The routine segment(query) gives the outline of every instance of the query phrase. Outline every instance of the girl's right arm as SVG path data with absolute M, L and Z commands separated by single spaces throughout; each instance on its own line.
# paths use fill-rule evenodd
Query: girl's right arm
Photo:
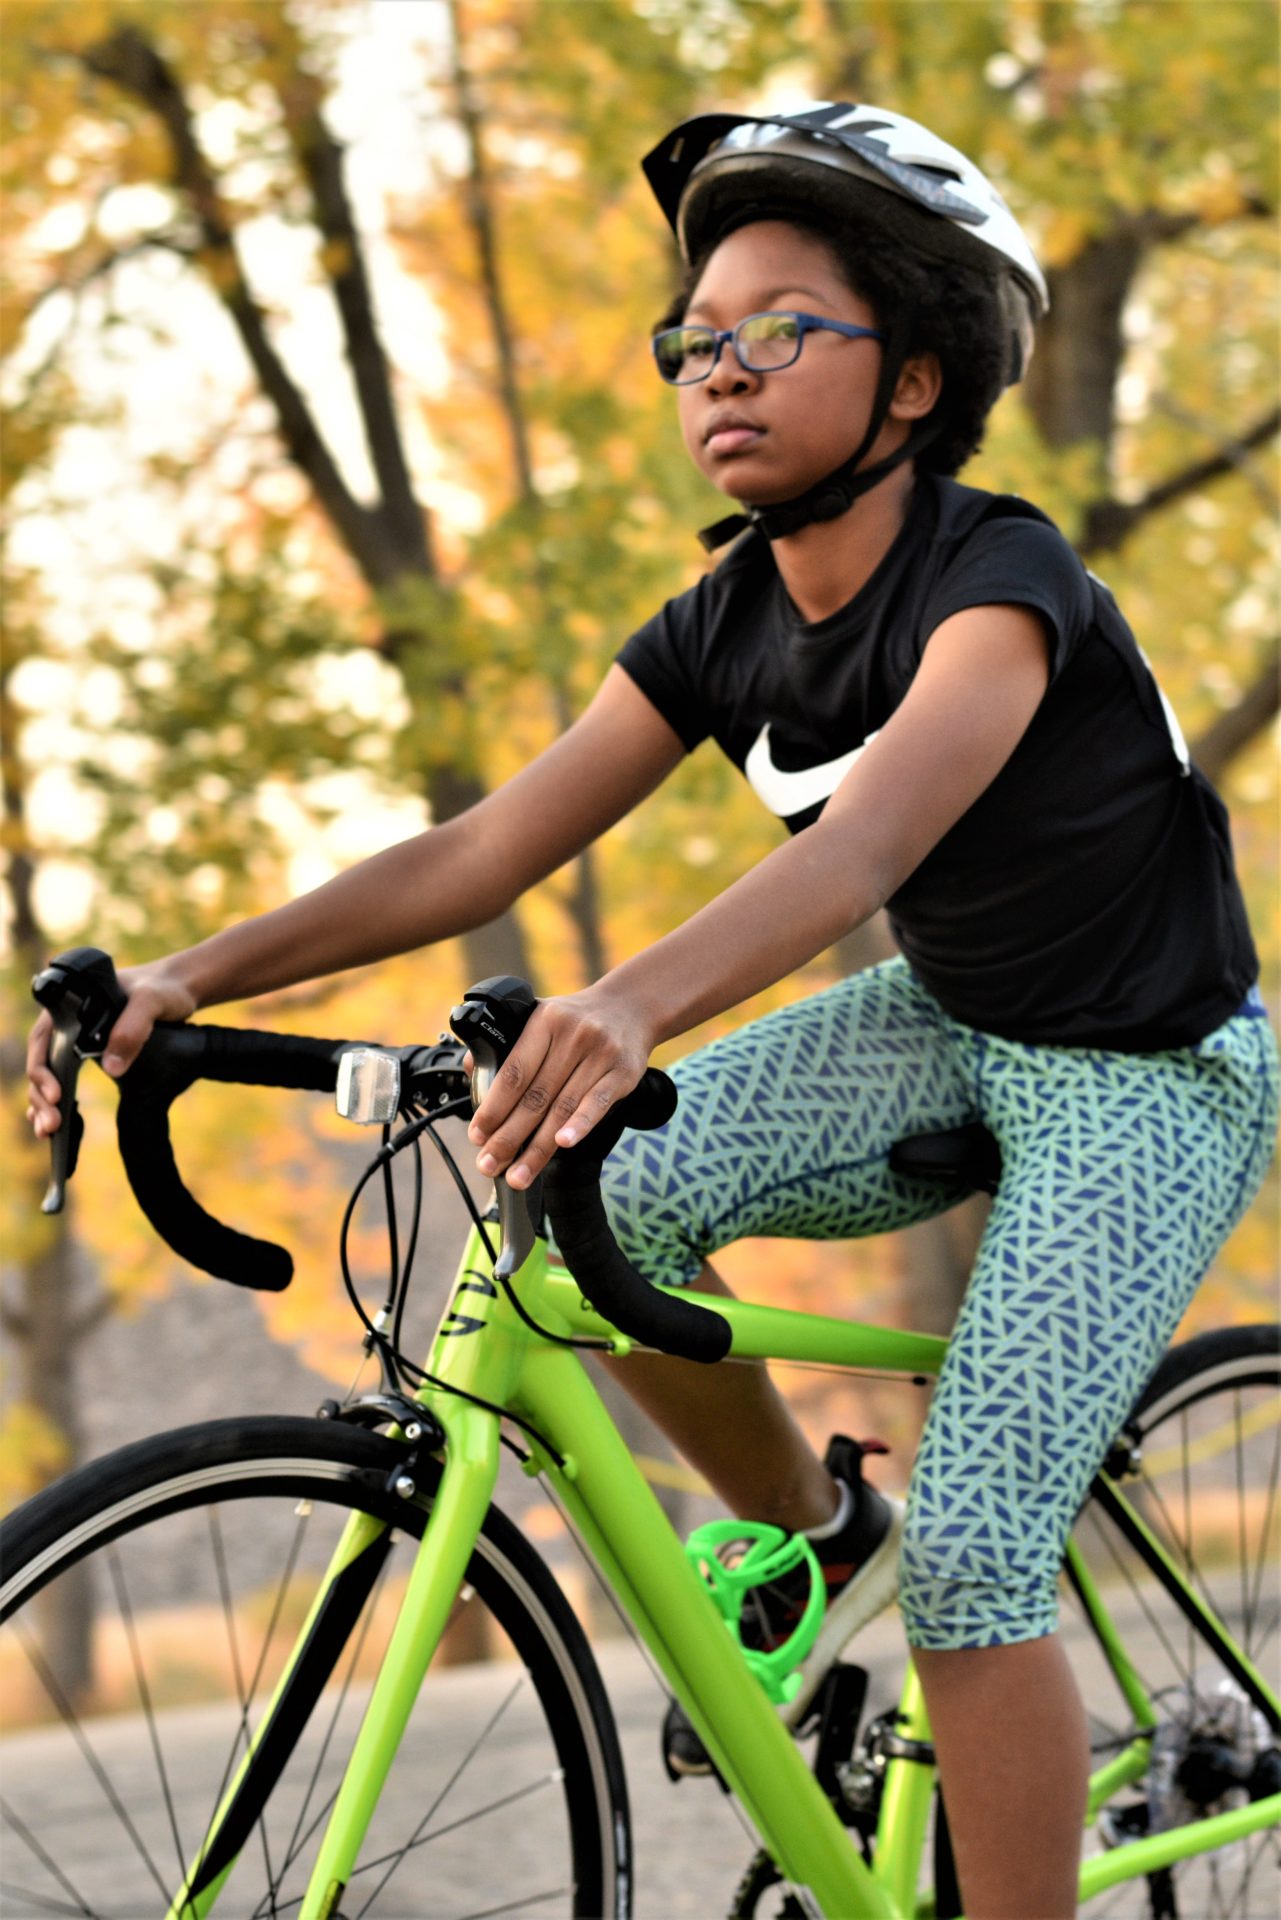
M 575 856 L 655 788 L 684 756 L 684 746 L 674 731 L 624 672 L 613 666 L 591 706 L 567 732 L 517 776 L 462 815 L 375 855 L 286 906 L 231 927 L 192 948 L 120 973 L 129 1002 L 109 1037 L 102 1065 L 117 1076 L 131 1064 L 158 1019 L 183 1020 L 197 1010 L 375 961 L 469 931 L 502 913 L 534 884 Z M 52 1133 L 60 1123 L 57 1082 L 47 1066 L 50 1016 L 39 1016 L 28 1047 L 29 1117 L 38 1136 Z

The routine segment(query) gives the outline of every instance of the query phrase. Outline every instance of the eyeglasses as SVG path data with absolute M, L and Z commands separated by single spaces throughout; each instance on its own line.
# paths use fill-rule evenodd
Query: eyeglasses
M 651 343 L 658 370 L 665 382 L 676 385 L 693 384 L 707 379 L 719 362 L 724 345 L 730 344 L 741 367 L 750 372 L 778 371 L 798 361 L 806 334 L 817 331 L 830 331 L 851 339 L 866 338 L 884 341 L 882 331 L 837 321 L 803 312 L 762 312 L 745 317 L 733 329 L 721 331 L 702 326 L 682 326 L 658 332 Z

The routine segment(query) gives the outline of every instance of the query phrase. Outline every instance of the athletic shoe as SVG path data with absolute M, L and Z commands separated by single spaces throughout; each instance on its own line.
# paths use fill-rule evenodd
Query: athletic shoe
M 801 1687 L 782 1713 L 789 1726 L 799 1724 L 827 1672 L 855 1633 L 895 1598 L 903 1515 L 901 1504 L 885 1497 L 861 1478 L 864 1455 L 888 1451 L 877 1441 L 858 1442 L 838 1434 L 829 1443 L 824 1462 L 834 1478 L 848 1486 L 853 1496 L 850 1517 L 835 1536 L 811 1541 L 827 1587 L 827 1608 L 814 1646 L 801 1668 Z M 746 1597 L 740 1625 L 743 1645 L 768 1651 L 782 1643 L 799 1622 L 809 1595 L 809 1569 L 803 1565 L 773 1584 L 752 1589 Z M 663 1758 L 670 1778 L 709 1775 L 714 1769 L 704 1746 L 678 1703 L 670 1702 L 662 1729 Z

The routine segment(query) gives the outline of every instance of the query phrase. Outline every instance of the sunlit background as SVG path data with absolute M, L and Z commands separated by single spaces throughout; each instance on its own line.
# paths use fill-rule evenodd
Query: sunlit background
M 209 1206 L 291 1245 L 300 1270 L 292 1291 L 261 1303 L 185 1272 L 150 1238 L 118 1173 L 107 1086 L 87 1085 L 88 1136 L 69 1212 L 39 1216 L 45 1157 L 24 1135 L 20 1065 L 30 971 L 58 947 L 89 940 L 126 961 L 152 956 L 282 900 L 499 782 L 581 708 L 622 639 L 702 565 L 694 535 L 716 504 L 687 464 L 645 346 L 676 264 L 636 163 L 663 130 L 698 109 L 795 97 L 868 98 L 924 119 L 996 178 L 1048 265 L 1055 304 L 1029 384 L 1002 404 L 967 479 L 1044 505 L 1116 592 L 1202 760 L 1226 792 L 1274 1010 L 1277 990 L 1275 9 L 1263 0 L 572 0 L 135 0 L 28 0 L 7 10 L 4 79 L 5 749 L 6 1461 L 11 1494 L 122 1438 L 234 1404 L 305 1410 L 350 1373 L 356 1340 L 333 1271 L 336 1226 L 359 1154 L 333 1119 L 278 1095 L 196 1094 L 182 1120 L 181 1163 Z M 709 746 L 591 859 L 547 882 L 492 936 L 217 1017 L 401 1041 L 434 1036 L 467 977 L 521 960 L 542 987 L 574 985 L 660 934 L 773 845 L 779 831 Z M 977 1222 L 969 1214 L 864 1248 L 745 1244 L 726 1263 L 735 1284 L 759 1297 L 938 1327 L 953 1314 Z M 1192 1318 L 1257 1318 L 1276 1286 L 1275 1189 L 1218 1260 Z M 889 950 L 875 928 L 767 997 L 794 996 Z M 424 1266 L 423 1320 L 461 1233 L 442 1188 Z M 815 1433 L 854 1417 L 810 1377 L 794 1384 Z

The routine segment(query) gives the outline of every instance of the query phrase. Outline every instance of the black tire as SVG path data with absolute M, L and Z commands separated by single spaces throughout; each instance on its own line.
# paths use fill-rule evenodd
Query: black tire
M 168 1910 L 245 1750 L 244 1728 L 257 1728 L 334 1542 L 353 1510 L 372 1516 L 383 1543 L 360 1556 L 345 1619 L 330 1616 L 312 1631 L 318 1676 L 313 1704 L 293 1714 L 281 1736 L 282 1770 L 263 1807 L 251 1807 L 247 1834 L 216 1910 L 263 1916 L 295 1911 L 386 1632 L 395 1582 L 425 1524 L 439 1470 L 419 1467 L 414 1500 L 389 1490 L 405 1449 L 385 1437 L 326 1421 L 273 1418 L 212 1422 L 138 1443 L 81 1470 L 31 1501 L 0 1529 L 0 1684 L 6 1739 L 0 1908 L 6 1916 L 81 1913 L 131 1920 Z M 342 1915 L 560 1914 L 625 1919 L 630 1910 L 630 1827 L 621 1755 L 608 1702 L 583 1632 L 546 1566 L 502 1514 L 491 1508 L 439 1658 L 426 1679 L 342 1905 Z
M 1209 1603 L 1268 1683 L 1275 1683 L 1281 1647 L 1281 1328 L 1241 1327 L 1206 1333 L 1170 1350 L 1138 1403 L 1109 1464 L 1129 1501 L 1165 1547 L 1192 1588 Z M 1281 1788 L 1281 1732 L 1275 1712 L 1250 1699 L 1225 1663 L 1182 1613 L 1096 1499 L 1083 1512 L 1076 1535 L 1159 1715 L 1149 1774 L 1121 1795 L 1101 1819 L 1096 1845 L 1123 1846 L 1152 1822 L 1171 1825 Z M 1117 1886 L 1090 1903 L 1088 1913 L 1115 1920 L 1275 1920 L 1281 1909 L 1281 1836 L 1274 1828 L 1216 1853 L 1195 1857 L 1163 1874 Z M 1135 1722 L 1096 1644 L 1071 1636 L 1075 1600 L 1065 1604 L 1064 1618 L 1088 1710 L 1096 1766 L 1127 1744 Z

